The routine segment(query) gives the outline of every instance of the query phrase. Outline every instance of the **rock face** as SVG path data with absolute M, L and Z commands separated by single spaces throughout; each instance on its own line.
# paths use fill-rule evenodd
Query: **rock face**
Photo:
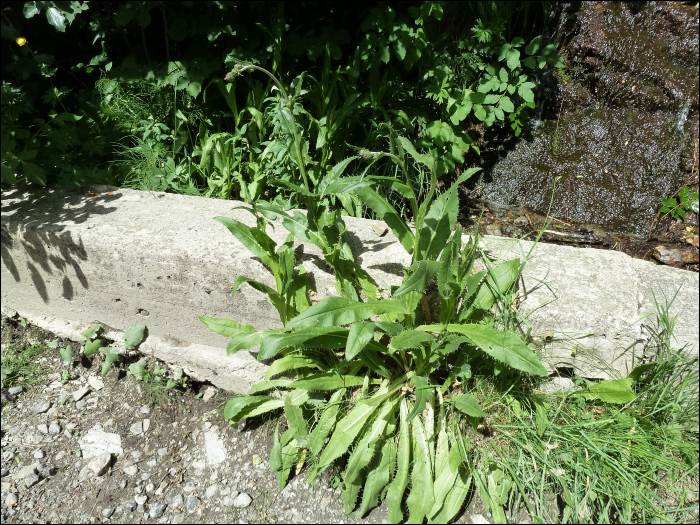
M 621 233 L 646 235 L 660 206 L 660 198 L 672 196 L 690 177 L 698 134 L 698 10 L 692 5 L 674 2 L 621 3 L 613 2 L 572 2 L 559 4 L 553 13 L 545 37 L 560 44 L 559 50 L 567 65 L 562 71 L 542 71 L 537 102 L 542 112 L 522 139 L 505 145 L 507 152 L 494 156 L 494 151 L 504 143 L 501 135 L 485 148 L 482 197 L 501 204 L 524 205 L 546 213 L 556 180 L 552 212 L 555 216 L 579 223 L 593 223 Z

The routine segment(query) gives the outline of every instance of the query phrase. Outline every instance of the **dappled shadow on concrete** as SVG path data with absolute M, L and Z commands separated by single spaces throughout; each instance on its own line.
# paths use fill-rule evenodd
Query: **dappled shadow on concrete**
M 73 224 L 82 224 L 94 215 L 105 215 L 117 209 L 109 205 L 122 197 L 117 188 L 102 186 L 93 186 L 72 190 L 61 188 L 41 188 L 24 183 L 2 194 L 2 223 L 0 229 L 0 254 L 3 265 L 17 283 L 21 281 L 23 272 L 19 268 L 27 268 L 24 272 L 32 281 L 39 295 L 45 303 L 49 298 L 44 275 L 63 274 L 61 296 L 70 301 L 75 295 L 75 287 L 67 273 L 68 267 L 72 267 L 81 287 L 88 289 L 88 281 L 80 266 L 81 261 L 87 260 L 88 256 L 81 238 L 75 239 L 73 234 L 66 230 Z

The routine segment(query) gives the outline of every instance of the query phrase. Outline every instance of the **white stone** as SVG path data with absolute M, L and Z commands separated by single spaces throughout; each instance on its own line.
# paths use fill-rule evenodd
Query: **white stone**
M 131 476 L 135 476 L 138 472 L 139 469 L 137 465 L 128 465 L 130 466 L 126 466 L 122 469 L 126 475 Z
M 91 430 L 79 440 L 83 457 L 87 459 L 94 457 L 100 454 L 106 453 L 120 455 L 124 453 L 121 444 L 121 438 L 118 434 L 105 432 L 96 430 Z
M 226 459 L 227 453 L 223 439 L 215 432 L 204 432 L 207 463 L 211 466 L 221 465 Z
M 103 453 L 98 455 L 94 456 L 88 465 L 90 469 L 97 476 L 101 476 L 106 473 L 109 468 L 111 461 L 111 453 Z
M 74 400 L 76 402 L 80 400 L 90 391 L 90 387 L 88 386 L 84 386 L 78 390 L 74 391 L 72 395 Z
M 98 391 L 105 387 L 104 381 L 101 378 L 97 376 L 91 375 L 88 379 L 88 384 L 96 391 Z
M 252 502 L 252 498 L 246 493 L 241 493 L 234 498 L 232 505 L 236 508 L 245 508 L 249 506 Z
M 150 427 L 150 419 L 144 419 L 142 423 L 143 428 L 143 432 L 147 432 Z

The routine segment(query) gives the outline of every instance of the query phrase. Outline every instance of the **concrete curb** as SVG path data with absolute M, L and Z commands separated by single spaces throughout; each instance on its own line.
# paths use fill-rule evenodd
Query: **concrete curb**
M 233 319 L 263 329 L 280 326 L 277 313 L 264 295 L 243 284 L 233 298 L 229 290 L 238 275 L 245 275 L 275 286 L 271 274 L 223 225 L 211 219 L 222 214 L 253 226 L 254 217 L 244 210 L 231 210 L 241 202 L 95 186 L 75 192 L 58 188 L 40 189 L 16 188 L 2 195 L 2 285 L 1 304 L 4 311 L 15 310 L 43 328 L 72 337 L 98 321 L 120 334 L 135 320 L 144 323 L 150 332 L 140 351 L 184 369 L 196 379 L 205 380 L 230 391 L 242 393 L 264 374 L 265 366 L 254 359 L 254 353 L 225 354 L 227 339 L 210 331 L 198 320 L 198 315 Z M 554 341 L 545 347 L 543 360 L 550 369 L 573 368 L 586 377 L 611 377 L 629 372 L 633 357 L 638 360 L 648 337 L 639 318 L 654 311 L 653 294 L 671 296 L 681 287 L 674 307 L 678 344 L 698 353 L 698 274 L 635 260 L 622 253 L 542 244 L 536 246 L 523 274 L 521 310 L 526 313 L 534 336 L 554 331 Z M 411 259 L 384 223 L 347 217 L 348 239 L 360 264 L 371 274 L 383 292 L 401 281 L 403 269 Z M 334 278 L 316 246 L 297 244 L 303 265 L 312 276 L 319 300 L 335 294 Z M 511 258 L 529 252 L 532 242 L 486 237 L 483 247 L 500 258 Z M 284 242 L 288 232 L 280 224 L 270 235 L 279 243 Z

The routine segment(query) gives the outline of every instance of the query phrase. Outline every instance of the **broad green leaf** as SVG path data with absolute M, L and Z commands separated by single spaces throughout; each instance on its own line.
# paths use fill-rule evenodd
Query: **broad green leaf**
M 261 344 L 258 359 L 260 361 L 271 358 L 284 349 L 288 347 L 303 347 L 335 349 L 344 347 L 347 343 L 347 338 L 348 330 L 332 326 L 320 326 L 316 327 L 304 326 L 291 333 L 272 334 L 264 338 Z M 305 311 L 311 311 L 312 307 Z
M 226 337 L 233 337 L 240 334 L 250 334 L 256 331 L 251 325 L 244 325 L 232 320 L 214 318 L 203 316 L 199 316 L 199 320 L 203 322 L 209 329 L 217 333 Z
M 143 380 L 146 369 L 147 364 L 146 360 L 142 358 L 138 361 L 129 365 L 129 369 L 126 375 L 134 375 L 139 381 Z
M 244 396 L 240 397 L 235 397 L 230 399 L 226 404 L 224 408 L 224 419 L 233 419 L 244 409 L 251 406 L 257 406 L 267 401 L 271 400 L 271 398 L 267 396 Z
M 498 106 L 501 110 L 511 113 L 515 110 L 514 106 L 509 97 L 503 96 L 500 100 Z
M 273 377 L 289 370 L 293 370 L 305 368 L 320 368 L 319 364 L 315 360 L 296 355 L 288 355 L 274 361 L 267 370 L 264 378 L 269 379 Z
M 304 419 L 301 407 L 293 405 L 293 397 L 288 394 L 284 401 L 284 409 L 285 415 L 289 424 L 289 427 L 292 432 L 293 438 L 304 444 L 306 441 L 308 428 L 306 420 Z
M 404 329 L 403 325 L 399 323 L 391 322 L 380 322 L 375 323 L 376 328 L 385 333 L 391 336 L 396 336 L 400 334 Z
M 16 179 L 14 171 L 8 166 L 2 163 L 1 168 L 1 178 L 3 183 L 10 185 L 16 184 Z
M 279 440 L 279 423 L 278 423 L 273 436 L 273 446 L 270 453 L 270 459 L 269 461 L 270 469 L 274 471 L 278 471 L 282 469 L 283 465 L 281 451 L 282 450 L 280 441 Z
M 319 460 L 317 468 L 319 472 L 324 469 L 336 459 L 345 454 L 357 436 L 376 409 L 377 405 L 371 405 L 364 402 L 359 402 L 351 412 L 336 425 L 336 428 L 329 442 Z
M 400 301 L 391 299 L 387 300 L 369 300 L 363 303 L 342 297 L 331 297 L 325 299 L 309 308 L 290 321 L 285 328 L 314 327 L 333 327 L 352 323 L 363 320 L 376 315 L 389 314 L 404 314 L 408 313 Z
M 408 423 L 411 423 L 416 416 L 425 410 L 426 406 L 426 403 L 430 397 L 433 387 L 429 385 L 429 381 L 427 378 L 420 376 L 414 376 L 413 378 L 415 401 L 414 406 L 407 418 Z
M 314 428 L 309 437 L 308 442 L 308 448 L 314 455 L 318 455 L 323 447 L 328 436 L 335 426 L 337 420 L 337 416 L 340 406 L 340 401 L 345 393 L 345 389 L 341 388 L 334 392 L 324 410 L 319 421 Z
M 69 364 L 72 360 L 73 354 L 73 349 L 71 345 L 68 345 L 66 348 L 58 350 L 65 364 Z
M 352 375 L 340 375 L 335 372 L 327 372 L 325 373 L 315 374 L 301 380 L 295 381 L 290 387 L 302 389 L 309 391 L 334 390 L 349 387 L 362 385 L 364 381 L 364 377 Z
M 452 489 L 448 494 L 439 513 L 433 516 L 429 521 L 429 523 L 441 524 L 446 523 L 451 523 L 457 514 L 461 509 L 471 486 L 472 477 L 468 472 L 466 468 L 460 468 Z
M 635 381 L 639 381 L 642 376 L 651 370 L 655 369 L 658 365 L 658 362 L 652 362 L 644 364 L 635 367 L 630 373 L 630 374 L 627 376 Z
M 377 343 L 371 340 L 367 347 L 362 350 L 358 355 L 361 363 L 377 374 L 391 380 L 392 374 L 386 367 L 383 361 L 378 354 L 378 353 L 371 349 L 372 345 Z M 387 350 L 384 347 L 383 350 Z
M 411 478 L 411 490 L 406 502 L 409 510 L 409 517 L 406 523 L 422 523 L 425 517 L 434 504 L 434 492 L 432 468 L 432 459 L 429 452 L 430 449 L 426 432 L 419 417 L 412 421 L 413 436 L 413 468 Z
M 435 158 L 430 155 L 426 154 L 421 154 L 416 151 L 413 145 L 409 140 L 404 137 L 398 137 L 398 140 L 407 153 L 412 157 L 415 161 L 420 163 L 427 167 L 431 172 L 435 172 L 437 167 Z
M 260 344 L 266 336 L 268 332 L 256 332 L 252 333 L 242 333 L 231 338 L 227 346 L 227 354 L 232 355 L 241 350 L 246 350 Z
M 98 339 L 95 340 L 86 342 L 85 347 L 84 354 L 86 357 L 89 356 L 98 352 L 101 346 L 101 341 Z
M 126 349 L 132 349 L 137 347 L 145 338 L 146 326 L 137 322 L 133 322 L 124 335 Z
M 495 359 L 515 369 L 538 375 L 546 376 L 547 372 L 541 362 L 532 349 L 523 342 L 519 335 L 513 332 L 496 330 L 487 326 L 474 324 L 464 325 L 450 324 L 445 327 L 448 332 L 460 333 L 468 338 L 483 351 Z M 422 330 L 430 327 L 421 326 L 416 329 Z
M 428 284 L 438 271 L 440 267 L 439 261 L 420 260 L 406 269 L 412 272 L 404 281 L 398 289 L 393 292 L 393 297 L 398 297 L 409 292 L 416 292 L 423 293 L 427 287 Z
M 63 12 L 59 9 L 55 7 L 49 7 L 46 12 L 46 16 L 49 23 L 55 27 L 59 32 L 65 32 L 66 18 Z
M 393 177 L 383 176 L 367 176 L 366 179 L 380 186 L 397 192 L 408 199 L 415 199 L 415 194 L 411 188 L 407 185 Z
M 355 194 L 361 199 L 364 204 L 375 212 L 378 218 L 386 223 L 409 254 L 413 255 L 414 243 L 414 234 L 400 215 L 390 203 L 383 197 L 373 189 L 369 187 L 364 187 L 356 190 Z
M 26 178 L 30 181 L 41 185 L 46 187 L 46 176 L 45 172 L 43 168 L 31 162 L 22 162 L 23 172 Z
M 387 492 L 388 516 L 389 523 L 398 523 L 403 520 L 403 513 L 401 509 L 404 492 L 408 484 L 409 474 L 409 469 L 411 462 L 411 447 L 412 449 L 410 427 L 407 419 L 408 409 L 406 399 L 402 397 L 400 407 L 400 417 L 399 440 L 397 455 L 397 470 Z
M 351 360 L 363 350 L 367 344 L 373 337 L 375 328 L 375 324 L 371 322 L 359 321 L 352 324 L 347 339 L 347 344 L 345 352 L 347 362 Z
M 389 345 L 389 350 L 393 351 L 414 348 L 418 347 L 435 340 L 434 336 L 423 331 L 411 330 L 407 330 L 392 339 Z
M 625 379 L 611 380 L 590 385 L 587 392 L 582 392 L 583 396 L 590 399 L 597 398 L 604 402 L 610 403 L 621 404 L 629 403 L 634 400 L 636 396 L 632 388 L 633 379 L 629 377 Z
M 276 380 L 262 381 L 257 383 L 251 387 L 246 396 L 252 396 L 259 393 L 264 392 L 275 389 L 286 388 L 290 386 L 293 381 L 289 379 L 280 379 Z
M 371 181 L 363 177 L 357 176 L 353 177 L 344 177 L 329 184 L 325 191 L 326 194 L 332 194 L 349 193 L 357 191 L 359 189 L 370 186 Z
M 466 394 L 454 397 L 452 400 L 455 407 L 462 412 L 472 417 L 481 418 L 488 417 L 479 406 L 478 401 L 475 396 Z
M 536 53 L 540 48 L 542 39 L 542 35 L 538 35 L 537 37 L 533 38 L 533 39 L 525 48 L 525 53 L 529 55 L 532 55 Z
M 437 259 L 450 236 L 453 228 L 456 222 L 458 211 L 458 199 L 457 192 L 451 189 L 439 196 L 432 204 L 423 221 L 423 225 L 419 233 L 419 253 L 422 258 L 433 260 Z M 454 184 L 453 188 L 458 185 Z

